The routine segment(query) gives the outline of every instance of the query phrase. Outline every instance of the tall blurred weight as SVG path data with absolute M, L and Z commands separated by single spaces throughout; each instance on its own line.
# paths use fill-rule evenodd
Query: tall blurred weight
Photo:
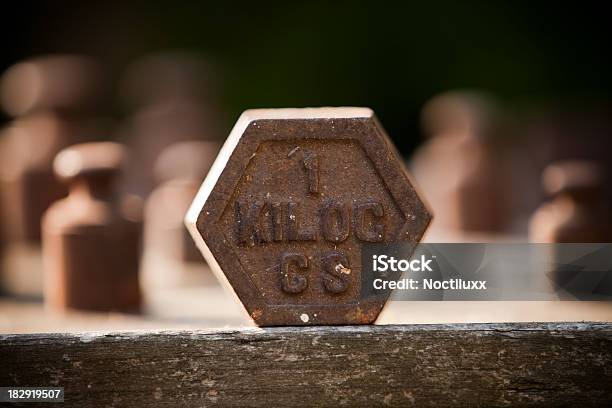
M 138 311 L 141 302 L 138 275 L 141 234 L 141 209 L 139 203 L 116 194 L 115 183 L 125 159 L 125 150 L 121 145 L 108 142 L 75 145 L 60 152 L 54 162 L 54 168 L 58 177 L 68 183 L 70 191 L 68 197 L 53 204 L 43 218 L 43 249 L 45 269 L 45 302 L 54 309 L 72 308 L 103 311 Z
M 504 132 L 503 116 L 494 100 L 484 94 L 471 92 L 455 92 L 440 94 L 427 103 L 423 110 L 422 117 L 424 130 L 429 136 L 428 140 L 414 155 L 411 166 L 425 196 L 429 198 L 436 217 L 432 225 L 433 230 L 450 231 L 499 233 L 506 229 L 510 217 L 508 205 L 510 198 L 504 188 L 508 181 L 501 149 Z
M 203 262 L 201 254 L 195 245 L 184 225 L 184 217 L 203 180 L 202 176 L 207 174 L 220 148 L 219 144 L 214 142 L 198 141 L 188 141 L 174 144 L 164 150 L 157 161 L 155 171 L 160 184 L 149 196 L 145 209 L 145 220 L 146 240 L 148 248 L 159 253 L 164 253 L 168 257 L 185 262 Z
M 549 201 L 540 206 L 531 218 L 529 226 L 529 237 L 532 242 L 552 244 L 583 243 L 607 243 L 612 241 L 612 220 L 609 203 L 606 195 L 607 175 L 603 166 L 594 161 L 576 159 L 555 162 L 546 167 L 542 176 L 542 184 L 545 191 L 550 197 Z M 575 246 L 553 245 L 547 247 L 550 264 L 555 266 L 547 273 L 562 300 L 568 294 L 572 295 L 569 299 L 586 295 L 590 297 L 595 294 L 611 294 L 612 288 L 609 281 L 592 279 L 601 279 L 580 264 L 590 257 L 594 246 Z M 589 281 L 588 285 L 580 285 L 581 282 Z
M 218 143 L 210 141 L 187 141 L 173 144 L 160 153 L 155 166 L 156 180 L 159 184 L 147 198 L 144 213 L 144 251 L 142 264 L 143 284 L 147 287 L 151 286 L 165 288 L 183 286 L 193 287 L 203 284 L 217 283 L 184 225 L 184 216 L 201 186 L 203 175 L 207 174 L 220 148 Z

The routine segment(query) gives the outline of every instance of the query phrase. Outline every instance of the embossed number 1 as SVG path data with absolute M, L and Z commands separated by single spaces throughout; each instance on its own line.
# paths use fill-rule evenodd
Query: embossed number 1
M 317 155 L 314 153 L 306 151 L 304 154 L 303 165 L 307 173 L 308 177 L 308 189 L 309 193 L 315 194 L 319 193 L 319 163 Z
M 333 250 L 325 253 L 321 255 L 321 282 L 324 289 L 333 294 L 339 294 L 344 292 L 348 289 L 351 270 L 348 258 L 341 252 Z M 281 254 L 280 264 L 281 288 L 285 293 L 294 295 L 304 292 L 309 285 L 309 283 L 306 273 L 310 267 L 308 258 L 304 254 L 293 252 L 286 252 Z

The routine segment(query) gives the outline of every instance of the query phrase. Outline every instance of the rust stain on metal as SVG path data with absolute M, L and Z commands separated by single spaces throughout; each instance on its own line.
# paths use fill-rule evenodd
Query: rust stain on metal
M 207 260 L 230 285 L 256 324 L 263 326 L 280 325 L 365 324 L 374 322 L 384 305 L 385 299 L 361 299 L 361 249 L 366 243 L 419 242 L 432 217 L 411 184 L 401 159 L 371 110 L 366 108 L 309 108 L 302 109 L 251 110 L 243 113 L 210 171 L 187 216 L 187 225 Z

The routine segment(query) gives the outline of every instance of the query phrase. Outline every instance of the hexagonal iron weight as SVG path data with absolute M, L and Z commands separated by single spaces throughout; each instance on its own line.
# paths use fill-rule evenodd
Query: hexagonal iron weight
M 372 299 L 361 298 L 361 249 L 364 244 L 405 242 L 417 245 L 432 218 L 410 181 L 402 160 L 372 111 L 366 108 L 308 108 L 302 109 L 246 110 L 236 124 L 203 184 L 186 217 L 186 224 L 207 261 L 223 281 L 227 281 L 255 323 L 260 326 L 293 325 L 369 324 L 375 321 L 388 297 Z

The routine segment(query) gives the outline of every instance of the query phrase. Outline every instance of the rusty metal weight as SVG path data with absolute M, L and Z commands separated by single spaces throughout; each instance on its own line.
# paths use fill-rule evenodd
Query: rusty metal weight
M 431 216 L 412 185 L 399 155 L 371 110 L 366 108 L 308 108 L 288 109 L 248 110 L 241 116 L 215 162 L 186 217 L 188 227 L 208 262 L 230 285 L 255 323 L 261 326 L 280 325 L 372 324 L 387 300 L 361 298 L 361 249 L 364 244 L 405 242 L 416 244 L 428 226 Z

